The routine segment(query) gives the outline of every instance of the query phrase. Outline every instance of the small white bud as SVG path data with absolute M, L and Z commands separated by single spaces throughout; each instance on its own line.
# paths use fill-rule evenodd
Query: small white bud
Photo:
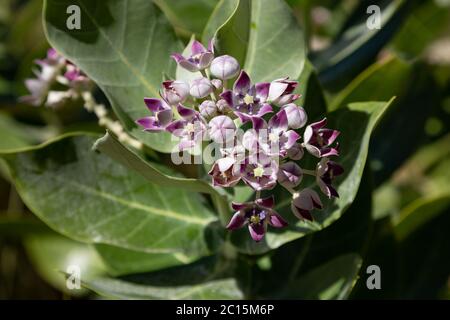
M 234 58 L 228 55 L 224 55 L 215 58 L 212 62 L 210 67 L 210 71 L 212 75 L 220 79 L 224 80 L 229 79 L 234 77 L 239 73 L 240 67 L 238 61 Z
M 209 95 L 213 90 L 213 86 L 210 80 L 206 78 L 202 77 L 194 80 L 191 82 L 190 91 L 190 95 L 194 97 L 195 98 L 203 98 Z

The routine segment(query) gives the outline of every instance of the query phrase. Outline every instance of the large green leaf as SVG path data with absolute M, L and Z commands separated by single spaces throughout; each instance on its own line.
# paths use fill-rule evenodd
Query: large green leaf
M 134 170 L 153 183 L 162 186 L 173 187 L 181 189 L 186 189 L 193 191 L 214 194 L 218 193 L 218 191 L 208 183 L 202 180 L 167 175 L 137 154 L 119 142 L 115 137 L 108 133 L 94 144 L 94 148 L 97 149 L 123 165 Z
M 340 88 L 371 63 L 381 49 L 392 36 L 399 27 L 404 17 L 408 11 L 406 9 L 408 1 L 398 0 L 396 1 L 383 1 L 380 4 L 381 18 L 381 28 L 377 29 L 368 29 L 367 24 L 368 14 L 366 13 L 367 5 L 361 2 L 359 8 L 361 11 L 355 20 L 355 16 L 350 18 L 354 20 L 340 36 L 328 47 L 321 51 L 313 53 L 310 57 L 313 63 L 317 68 L 319 72 L 319 78 L 322 84 L 328 89 L 336 89 Z
M 367 69 L 357 77 L 333 99 L 329 108 L 331 111 L 353 102 L 357 102 L 375 100 L 387 100 L 394 96 L 402 95 L 407 89 L 413 70 L 412 65 L 394 56 L 382 61 L 377 62 Z
M 119 279 L 109 278 L 99 278 L 86 282 L 85 286 L 101 295 L 111 298 L 118 299 L 163 299 L 167 300 L 170 299 L 174 300 L 183 299 L 195 300 L 200 299 L 227 299 L 234 300 L 242 298 L 242 294 L 238 287 L 234 279 L 217 280 L 206 283 L 193 286 L 187 286 L 169 287 L 144 285 L 127 282 Z
M 392 41 L 391 46 L 396 50 L 411 57 L 415 57 L 419 55 L 428 48 L 428 45 L 438 38 L 444 36 L 448 32 L 450 17 L 450 3 L 446 1 L 416 1 L 416 5 L 414 9 Z M 414 35 L 414 41 L 411 41 L 411 35 Z
M 7 151 L 11 150 L 18 149 L 29 146 L 34 142 L 35 142 L 25 130 L 24 126 L 21 125 L 6 115 L 7 114 L 0 113 L 0 133 L 2 137 L 0 140 L 0 151 Z
M 375 126 L 392 101 L 386 102 L 377 102 L 355 103 L 330 113 L 328 117 L 329 127 L 341 130 L 340 143 L 341 148 L 339 160 L 345 171 L 343 175 L 335 180 L 340 197 L 331 201 L 324 201 L 325 206 L 324 210 L 312 212 L 316 222 L 312 223 L 305 221 L 298 221 L 290 211 L 291 198 L 287 197 L 277 204 L 276 209 L 290 221 L 289 228 L 278 230 L 270 230 L 264 241 L 257 243 L 249 240 L 244 230 L 235 231 L 231 236 L 232 241 L 239 251 L 251 254 L 259 254 L 278 247 L 286 243 L 302 237 L 306 234 L 323 229 L 341 217 L 342 213 L 349 207 L 354 200 L 360 185 L 364 167 L 367 159 L 370 137 Z M 308 169 L 314 162 L 301 162 L 301 165 Z
M 347 298 L 356 282 L 358 273 L 362 263 L 361 257 L 356 254 L 346 254 L 338 257 L 326 263 L 304 275 L 298 279 L 291 282 L 286 297 L 298 299 L 322 299 L 320 300 L 337 299 L 339 300 Z
M 175 37 L 174 33 L 165 17 L 152 1 L 142 0 L 75 0 L 46 0 L 44 10 L 44 26 L 50 44 L 81 68 L 92 79 L 97 83 L 107 96 L 121 122 L 131 133 L 153 149 L 164 152 L 170 152 L 175 144 L 168 133 L 149 134 L 144 132 L 133 122 L 138 118 L 148 115 L 148 111 L 143 102 L 145 96 L 157 97 L 161 82 L 164 74 L 173 75 L 175 63 L 170 60 L 170 54 L 181 50 L 181 44 Z M 74 4 L 79 5 L 81 9 L 82 30 L 68 30 L 66 23 L 67 16 L 66 11 L 67 7 Z
M 237 299 L 242 298 L 242 294 L 234 279 L 230 278 L 232 272 L 234 268 L 234 260 L 224 260 L 217 256 L 211 256 L 197 261 L 188 265 L 170 268 L 159 271 L 126 276 L 116 279 L 102 277 L 85 282 L 85 286 L 93 290 L 102 295 L 114 298 L 131 299 Z
M 423 225 L 430 221 L 450 206 L 450 193 L 449 191 L 440 194 L 427 196 L 417 199 L 403 209 L 397 219 L 393 219 L 395 233 L 399 240 L 403 240 Z
M 108 244 L 128 249 L 150 253 L 182 253 L 193 258 L 209 254 L 205 236 L 207 225 L 216 220 L 212 212 L 204 206 L 198 194 L 178 189 L 162 187 L 151 183 L 105 156 L 90 150 L 97 137 L 72 134 L 62 137 L 57 140 L 23 152 L 3 155 L 7 161 L 16 186 L 23 200 L 32 211 L 52 228 L 69 237 L 83 242 Z
M 189 37 L 192 33 L 201 34 L 218 0 L 191 0 L 187 1 L 171 0 L 153 0 L 159 6 L 180 36 L 185 36 Z
M 107 268 L 109 274 L 114 275 L 124 275 L 128 274 L 153 271 L 178 265 L 181 265 L 193 262 L 193 258 L 182 253 L 149 253 L 138 251 L 102 244 L 96 244 L 95 248 Z
M 254 81 L 269 81 L 288 76 L 293 79 L 298 79 L 303 68 L 305 56 L 305 49 L 303 33 L 288 5 L 283 0 L 243 0 L 239 1 L 220 1 L 206 28 L 203 38 L 209 38 L 215 34 L 217 38 L 219 53 L 235 56 Z

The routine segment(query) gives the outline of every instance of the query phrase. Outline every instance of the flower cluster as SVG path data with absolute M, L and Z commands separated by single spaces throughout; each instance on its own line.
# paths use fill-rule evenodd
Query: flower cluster
M 92 84 L 89 78 L 87 77 L 73 64 L 60 55 L 54 48 L 48 50 L 46 58 L 35 61 L 41 70 L 34 70 L 36 78 L 25 80 L 25 85 L 30 92 L 30 95 L 21 98 L 21 101 L 36 106 L 44 104 L 49 107 L 59 107 L 63 105 L 71 99 L 77 99 L 83 91 L 89 90 Z M 63 87 L 58 90 L 58 86 Z
M 261 191 L 273 189 L 278 183 L 293 194 L 291 205 L 292 211 L 299 219 L 314 220 L 311 212 L 314 208 L 321 209 L 322 205 L 319 195 L 311 188 L 298 189 L 304 174 L 313 175 L 320 190 L 328 197 L 339 197 L 332 184 L 332 179 L 343 173 L 343 168 L 329 158 L 338 156 L 339 150 L 336 140 L 340 132 L 326 128 L 326 119 L 307 125 L 307 114 L 303 108 L 295 104 L 300 95 L 294 93 L 298 83 L 287 78 L 277 79 L 270 82 L 253 83 L 247 73 L 240 69 L 238 61 L 229 55 L 215 57 L 213 41 L 205 48 L 199 41 L 193 41 L 191 49 L 191 56 L 187 57 L 177 53 L 172 55 L 179 66 L 192 72 L 200 72 L 201 76 L 189 83 L 181 80 L 169 80 L 162 83 L 160 98 L 145 98 L 144 102 L 152 114 L 136 121 L 146 131 L 152 132 L 167 131 L 179 138 L 179 151 L 201 146 L 204 141 L 211 141 L 219 147 L 218 156 L 209 172 L 214 186 L 221 187 L 233 187 L 241 181 L 256 191 L 256 200 L 248 203 L 233 203 L 232 207 L 236 212 L 227 227 L 230 231 L 248 224 L 251 237 L 257 242 L 263 238 L 268 225 L 278 228 L 286 226 L 287 222 L 274 210 L 274 197 L 260 198 Z M 319 160 L 315 170 L 302 169 L 297 162 L 304 156 L 305 150 Z M 234 83 L 229 90 L 228 83 L 234 79 Z M 302 136 L 298 130 L 306 126 Z

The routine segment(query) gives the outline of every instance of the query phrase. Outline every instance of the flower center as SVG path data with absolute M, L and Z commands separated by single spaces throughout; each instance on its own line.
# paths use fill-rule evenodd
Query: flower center
M 195 128 L 193 123 L 188 123 L 185 128 L 185 130 L 189 133 L 193 133 L 195 132 Z
M 250 223 L 255 224 L 259 224 L 261 219 L 260 219 L 259 215 L 252 215 L 250 218 Z
M 259 167 L 256 167 L 253 171 L 254 176 L 260 178 L 263 176 L 264 172 L 264 168 L 261 166 L 257 166 Z
M 254 99 L 253 96 L 251 96 L 247 94 L 246 94 L 244 98 L 243 99 L 244 103 L 247 105 L 249 105 L 254 103 Z
M 279 141 L 279 137 L 278 135 L 274 133 L 270 133 L 269 136 L 269 140 L 273 143 L 277 143 Z

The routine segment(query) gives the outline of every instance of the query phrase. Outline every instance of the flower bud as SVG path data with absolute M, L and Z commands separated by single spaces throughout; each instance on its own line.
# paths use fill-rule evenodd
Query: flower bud
M 293 103 L 286 104 L 288 105 L 283 106 L 283 108 L 286 112 L 288 120 L 288 126 L 293 129 L 298 129 L 302 127 L 306 124 L 307 120 L 307 115 L 304 109 L 303 108 L 298 106 Z
M 210 71 L 212 75 L 220 79 L 224 80 L 229 79 L 234 77 L 238 74 L 240 67 L 238 61 L 234 58 L 228 55 L 224 55 L 215 58 L 212 62 L 210 67 Z
M 212 116 L 216 115 L 217 111 L 217 109 L 216 105 L 213 101 L 209 100 L 206 100 L 202 102 L 199 107 L 200 113 L 203 117 L 207 118 L 211 118 Z
M 223 99 L 219 99 L 216 104 L 218 111 L 222 113 L 226 113 L 232 110 L 228 103 Z
M 178 80 L 174 81 L 170 80 L 171 81 L 164 81 L 163 84 L 163 90 L 162 95 L 164 99 L 165 100 L 171 105 L 177 105 L 178 103 L 182 103 L 185 101 L 189 94 L 189 86 L 186 82 Z
M 304 153 L 304 151 L 302 147 L 299 143 L 295 143 L 292 147 L 287 150 L 287 155 L 290 159 L 295 160 L 299 160 L 303 157 Z
M 206 78 L 202 77 L 194 80 L 191 82 L 190 91 L 190 95 L 194 97 L 195 98 L 203 98 L 209 95 L 213 90 L 213 86 L 210 80 Z
M 280 184 L 284 187 L 288 189 L 290 189 L 294 188 L 299 185 L 302 179 L 302 171 L 300 167 L 295 163 L 291 161 L 280 165 L 277 179 Z
M 212 79 L 211 82 L 215 88 L 215 89 L 220 90 L 222 87 L 222 81 L 219 79 Z
M 212 119 L 209 123 L 210 133 L 211 139 L 217 143 L 224 143 L 228 141 L 233 138 L 234 138 L 236 127 L 232 119 L 227 116 L 220 115 Z
M 306 188 L 301 191 L 294 193 L 292 202 L 291 203 L 291 209 L 295 216 L 300 219 L 304 219 L 312 221 L 313 219 L 311 212 L 314 208 L 318 209 L 322 209 L 322 204 L 319 195 L 313 190 L 309 188 Z

